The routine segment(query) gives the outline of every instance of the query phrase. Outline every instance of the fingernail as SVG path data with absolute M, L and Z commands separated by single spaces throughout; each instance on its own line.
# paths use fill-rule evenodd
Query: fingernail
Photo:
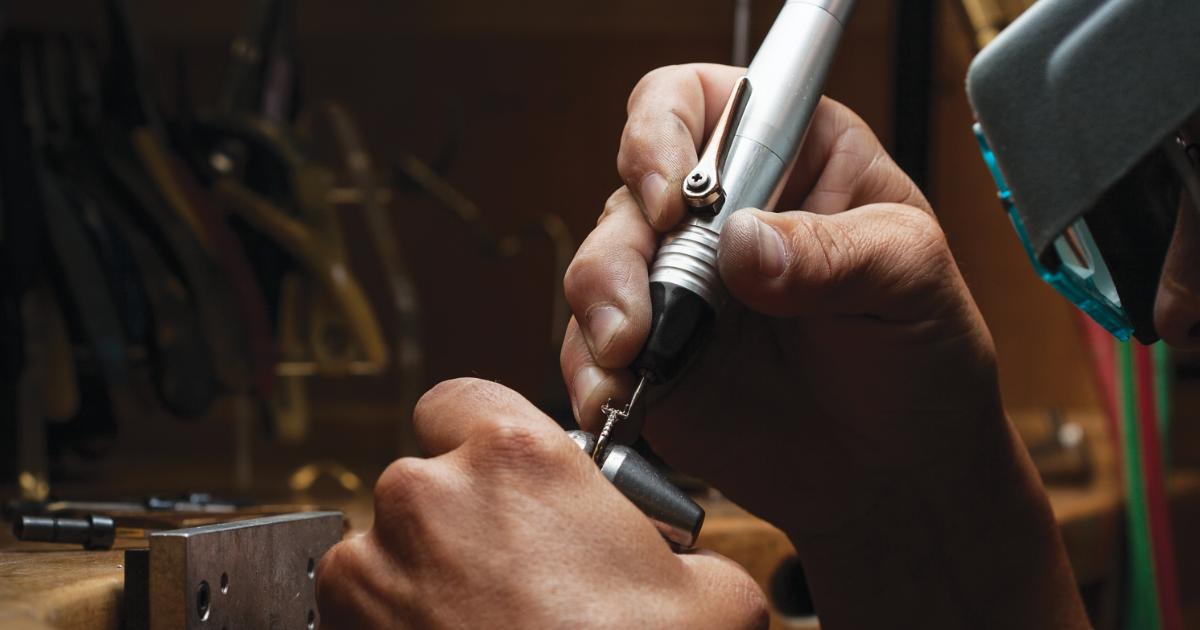
M 768 278 L 776 278 L 783 274 L 786 269 L 786 255 L 782 239 L 776 230 L 762 221 L 755 218 L 759 250 L 759 274 Z
M 593 307 L 587 314 L 588 331 L 593 345 L 592 350 L 597 355 L 601 354 L 624 323 L 625 317 L 621 310 L 612 306 Z
M 572 388 L 574 395 L 577 417 L 581 407 L 586 404 L 594 390 L 607 378 L 604 372 L 599 368 L 593 365 L 589 365 L 580 369 L 576 374 L 572 382 Z
M 657 225 L 659 219 L 662 213 L 662 205 L 666 192 L 667 182 L 662 176 L 657 173 L 652 173 L 644 179 L 641 185 L 641 195 L 648 217 L 652 224 Z

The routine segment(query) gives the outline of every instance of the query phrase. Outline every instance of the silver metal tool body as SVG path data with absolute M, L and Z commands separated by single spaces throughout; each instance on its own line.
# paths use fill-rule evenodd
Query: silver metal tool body
M 719 181 L 724 193 L 724 203 L 714 217 L 689 216 L 678 228 L 664 237 L 650 272 L 650 281 L 677 285 L 701 296 L 719 315 L 728 298 L 718 272 L 717 245 L 721 230 L 728 217 L 738 209 L 752 207 L 772 212 L 797 157 L 847 25 L 859 0 L 789 0 L 784 6 L 746 73 L 752 91 L 737 124 L 725 132 L 734 134 L 725 155 L 723 172 L 702 172 L 713 181 Z M 709 140 L 710 149 L 729 139 L 713 137 Z M 710 168 L 703 159 L 697 170 Z
M 625 496 L 646 515 L 662 536 L 668 540 L 685 547 L 694 547 L 704 521 L 705 513 L 703 509 L 657 470 L 653 465 L 632 448 L 624 445 L 614 444 L 600 452 L 600 458 L 597 462 L 602 474 Z M 567 433 L 585 453 L 592 454 L 597 452 L 597 437 L 585 431 L 574 430 Z

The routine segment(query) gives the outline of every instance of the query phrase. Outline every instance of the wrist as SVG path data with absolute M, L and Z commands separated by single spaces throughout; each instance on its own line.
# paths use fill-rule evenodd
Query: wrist
M 794 523 L 784 527 L 803 562 L 819 615 L 832 625 L 873 627 L 907 618 L 925 628 L 950 627 L 1088 627 L 1052 511 L 1038 477 L 1017 434 L 1001 410 L 973 422 L 979 430 L 953 448 L 930 451 L 938 455 L 894 479 L 854 521 L 833 532 L 811 532 Z

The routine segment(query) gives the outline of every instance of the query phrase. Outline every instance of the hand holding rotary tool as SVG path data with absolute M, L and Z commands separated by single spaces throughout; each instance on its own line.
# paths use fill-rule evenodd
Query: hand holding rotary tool
M 889 156 L 867 124 L 845 106 L 824 97 L 815 104 L 810 125 L 784 184 L 756 204 L 734 199 L 741 148 L 754 146 L 734 133 L 721 168 L 714 141 L 699 159 L 704 138 L 723 138 L 719 123 L 736 119 L 738 79 L 747 76 L 749 95 L 736 127 L 753 131 L 752 112 L 767 86 L 755 79 L 759 58 L 751 70 L 699 64 L 658 69 L 642 79 L 631 96 L 617 167 L 626 185 L 611 196 L 597 226 L 578 251 L 564 284 L 574 317 L 560 358 L 577 418 L 585 430 L 601 433 L 610 419 L 609 443 L 627 443 L 639 432 L 672 467 L 710 483 L 732 501 L 781 528 L 798 547 L 824 623 L 868 627 L 888 622 L 872 613 L 899 609 L 916 619 L 930 595 L 952 583 L 921 575 L 875 598 L 869 611 L 848 585 L 903 573 L 933 552 L 949 561 L 954 587 L 980 593 L 1004 585 L 1044 584 L 1034 593 L 1009 593 L 1029 605 L 1003 612 L 1004 626 L 1032 626 L 1076 595 L 1036 471 L 1024 465 L 1024 449 L 1005 418 L 998 387 L 993 344 L 926 198 Z M 724 200 L 711 217 L 697 217 L 681 193 L 698 163 L 718 164 Z M 721 315 L 700 294 L 699 274 L 709 273 L 729 295 Z M 1002 614 L 982 601 L 964 604 L 964 618 Z M 706 237 L 710 268 L 694 263 Z M 647 382 L 634 406 L 625 405 L 643 375 Z M 712 322 L 676 316 L 701 313 L 711 310 Z
M 692 214 L 662 239 L 649 274 L 652 317 L 648 339 L 630 368 L 641 378 L 624 412 L 605 405 L 606 422 L 594 456 L 599 461 L 617 419 L 628 416 L 647 382 L 658 385 L 675 378 L 697 351 L 730 298 L 719 274 L 718 244 L 724 224 L 736 210 L 749 207 L 772 211 L 795 163 L 845 31 L 859 0 L 792 0 L 786 3 L 744 76 L 738 80 L 696 166 L 683 182 L 682 193 Z

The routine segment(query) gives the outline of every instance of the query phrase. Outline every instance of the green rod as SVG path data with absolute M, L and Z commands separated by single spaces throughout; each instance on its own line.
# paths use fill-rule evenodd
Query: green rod
M 1117 377 L 1120 396 L 1121 435 L 1127 493 L 1126 494 L 1130 575 L 1125 628 L 1140 630 L 1161 630 L 1161 615 L 1159 609 L 1146 499 L 1145 479 L 1143 473 L 1138 425 L 1138 403 L 1132 342 L 1113 342 L 1117 344 Z

